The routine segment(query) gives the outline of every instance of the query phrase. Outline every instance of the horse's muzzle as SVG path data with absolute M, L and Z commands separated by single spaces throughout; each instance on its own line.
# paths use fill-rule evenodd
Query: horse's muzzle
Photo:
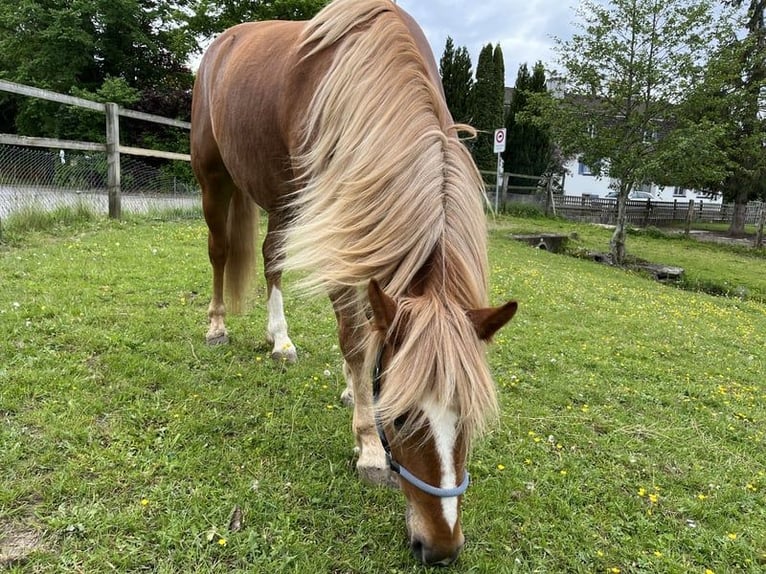
M 447 566 L 456 561 L 462 549 L 462 544 L 455 549 L 442 549 L 431 547 L 426 544 L 416 536 L 410 542 L 411 549 L 415 557 L 425 565 L 432 566 Z

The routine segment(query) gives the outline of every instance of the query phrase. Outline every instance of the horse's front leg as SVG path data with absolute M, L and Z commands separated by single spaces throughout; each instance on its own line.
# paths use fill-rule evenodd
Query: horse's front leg
M 365 350 L 364 345 L 368 327 L 366 323 L 360 323 L 360 314 L 355 292 L 352 288 L 331 294 L 331 298 L 336 314 L 340 347 L 344 357 L 344 374 L 348 386 L 341 396 L 343 402 L 353 401 L 353 429 L 358 457 L 356 465 L 358 474 L 363 481 L 374 484 L 391 486 L 399 483 L 388 468 L 385 453 L 377 433 L 374 416 L 372 396 L 371 375 L 365 371 Z
M 297 351 L 288 334 L 288 327 L 284 311 L 284 306 L 281 286 L 280 253 L 278 239 L 282 219 L 279 214 L 269 214 L 268 229 L 263 246 L 264 269 L 267 286 L 267 310 L 268 314 L 266 340 L 273 346 L 271 357 L 276 360 L 283 360 L 293 364 L 297 359 Z

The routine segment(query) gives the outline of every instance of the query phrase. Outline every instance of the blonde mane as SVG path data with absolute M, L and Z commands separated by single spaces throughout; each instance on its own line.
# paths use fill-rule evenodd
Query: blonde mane
M 428 66 L 400 13 L 389 0 L 335 0 L 306 25 L 301 46 L 307 59 L 325 50 L 333 50 L 331 62 L 317 88 L 305 120 L 300 153 L 294 160 L 300 188 L 291 202 L 294 217 L 285 238 L 286 268 L 305 271 L 302 287 L 314 292 L 365 287 L 372 278 L 378 280 L 388 295 L 400 301 L 398 320 L 406 323 L 407 336 L 387 370 L 392 375 L 401 369 L 409 386 L 403 389 L 384 389 L 379 408 L 387 420 L 409 411 L 427 396 L 456 410 L 469 437 L 496 408 L 495 390 L 482 352 L 465 311 L 487 305 L 486 232 L 481 178 L 444 103 L 440 89 L 428 74 Z M 382 334 L 373 334 L 368 344 L 372 354 L 382 342 Z

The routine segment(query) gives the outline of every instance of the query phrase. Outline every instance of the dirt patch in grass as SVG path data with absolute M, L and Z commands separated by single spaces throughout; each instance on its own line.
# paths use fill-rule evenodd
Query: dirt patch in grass
M 9 566 L 23 562 L 31 553 L 42 549 L 42 538 L 40 533 L 36 530 L 22 523 L 16 522 L 10 522 L 8 523 L 0 522 L 0 567 L 5 566 Z

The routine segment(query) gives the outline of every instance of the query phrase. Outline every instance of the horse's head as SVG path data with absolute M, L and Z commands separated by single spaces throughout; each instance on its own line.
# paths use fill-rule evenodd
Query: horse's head
M 489 412 L 496 408 L 495 392 L 484 356 L 484 343 L 515 314 L 518 305 L 512 301 L 498 308 L 468 309 L 451 308 L 442 300 L 421 296 L 396 300 L 386 295 L 374 280 L 368 290 L 373 315 L 374 345 L 373 393 L 376 425 L 392 470 L 399 474 L 401 487 L 407 500 L 406 520 L 410 546 L 416 557 L 426 564 L 449 564 L 456 559 L 465 541 L 460 524 L 460 503 L 469 481 L 466 467 L 471 438 Z

